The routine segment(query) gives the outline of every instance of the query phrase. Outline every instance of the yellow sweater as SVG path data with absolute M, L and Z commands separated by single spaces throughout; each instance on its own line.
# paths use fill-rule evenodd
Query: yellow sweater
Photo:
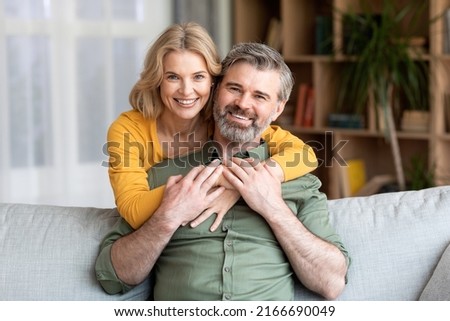
M 150 190 L 147 179 L 147 172 L 151 166 L 162 161 L 164 156 L 158 139 L 155 119 L 145 119 L 140 112 L 132 110 L 123 113 L 111 125 L 108 131 L 109 173 L 110 180 L 118 209 L 123 218 L 135 229 L 141 226 L 156 210 L 160 206 L 165 186 Z M 272 158 L 282 167 L 286 181 L 299 177 L 314 170 L 317 166 L 317 160 L 313 149 L 295 136 L 277 126 L 271 126 L 263 133 L 263 137 L 269 144 Z

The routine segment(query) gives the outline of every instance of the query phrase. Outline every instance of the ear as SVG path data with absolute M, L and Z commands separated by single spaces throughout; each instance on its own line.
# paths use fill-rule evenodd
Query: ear
M 287 102 L 287 100 L 283 100 L 278 103 L 278 106 L 277 106 L 275 111 L 272 116 L 272 122 L 275 121 L 284 110 L 285 106 Z

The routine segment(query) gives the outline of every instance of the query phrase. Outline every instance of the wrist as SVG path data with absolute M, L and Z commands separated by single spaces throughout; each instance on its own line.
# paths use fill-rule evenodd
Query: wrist
M 265 203 L 263 207 L 259 213 L 269 223 L 273 222 L 274 224 L 277 220 L 281 219 L 282 220 L 286 217 L 285 213 L 292 214 L 291 210 L 284 201 L 284 200 L 281 199 L 281 201 Z
M 151 221 L 152 222 L 146 225 L 161 232 L 165 234 L 171 235 L 179 228 L 182 223 L 178 220 L 179 215 L 171 215 L 171 210 L 165 210 L 162 206 L 155 211 L 153 215 L 147 222 Z

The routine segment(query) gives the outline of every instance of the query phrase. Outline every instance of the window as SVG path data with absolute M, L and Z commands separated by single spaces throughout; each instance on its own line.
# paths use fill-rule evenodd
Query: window
M 3 155 L 0 159 L 0 202 L 17 202 L 83 206 L 111 207 L 114 203 L 106 168 L 101 165 L 107 158 L 103 149 L 109 124 L 123 111 L 129 109 L 128 94 L 139 74 L 145 52 L 151 42 L 171 21 L 171 3 L 165 0 L 0 0 L 0 135 L 0 151 Z

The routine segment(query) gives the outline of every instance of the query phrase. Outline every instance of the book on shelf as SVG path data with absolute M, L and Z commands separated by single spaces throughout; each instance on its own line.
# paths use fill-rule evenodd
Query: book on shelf
M 347 197 L 356 196 L 366 183 L 366 169 L 364 160 L 360 158 L 356 158 L 352 159 L 346 160 L 347 166 L 341 166 L 341 181 L 342 197 Z
M 328 125 L 329 127 L 338 128 L 361 129 L 365 128 L 365 119 L 363 115 L 355 114 L 334 113 L 330 113 L 329 115 L 328 113 Z
M 446 93 L 444 97 L 445 100 L 444 101 L 445 122 L 446 130 L 447 133 L 450 133 L 450 93 Z
M 315 53 L 319 55 L 328 55 L 332 54 L 333 49 L 332 32 L 332 19 L 331 15 L 328 16 L 324 15 L 316 16 L 315 25 Z
M 450 7 L 445 10 L 444 19 L 444 27 L 445 29 L 443 42 L 444 44 L 444 51 L 443 49 L 444 54 L 450 54 Z
M 275 122 L 275 124 L 277 124 L 283 127 L 284 126 L 291 126 L 295 117 L 295 103 L 291 102 L 290 102 L 285 105 L 285 107 L 283 111 L 278 117 Z
M 308 94 L 309 89 L 309 85 L 305 83 L 300 83 L 298 90 L 296 105 L 294 123 L 295 126 L 302 126 L 303 122 L 306 105 Z
M 313 127 L 314 119 L 315 96 L 314 88 L 309 86 L 308 90 L 305 105 L 302 127 Z
M 269 22 L 269 24 L 266 35 L 265 43 L 278 51 L 281 51 L 282 45 L 282 29 L 281 20 L 275 17 L 272 17 Z

